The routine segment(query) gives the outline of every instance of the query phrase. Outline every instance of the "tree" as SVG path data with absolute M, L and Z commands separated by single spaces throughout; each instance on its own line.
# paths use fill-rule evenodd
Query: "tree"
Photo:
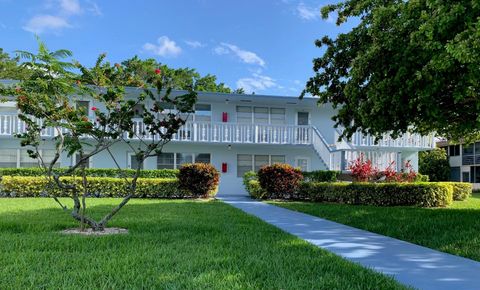
M 422 174 L 428 175 L 430 181 L 448 181 L 450 177 L 450 167 L 446 151 L 441 148 L 435 148 L 434 150 L 428 151 L 419 152 L 419 172 Z
M 387 131 L 394 137 L 409 130 L 423 134 L 434 132 L 451 139 L 474 139 L 480 137 L 480 12 L 479 2 L 467 0 L 449 1 L 434 0 L 402 1 L 349 0 L 322 8 L 322 15 L 324 19 L 332 12 L 338 13 L 337 26 L 351 19 L 360 23 L 347 33 L 339 34 L 335 40 L 326 36 L 316 41 L 317 47 L 326 47 L 323 56 L 314 59 L 314 76 L 310 78 L 301 96 L 308 93 L 319 97 L 319 103 L 330 103 L 339 110 L 333 119 L 337 126 L 345 126 L 344 136 L 348 137 L 358 130 L 379 137 Z
M 189 90 L 228 93 L 232 93 L 231 89 L 227 87 L 224 83 L 217 83 L 217 77 L 213 75 L 209 74 L 202 76 L 194 69 L 188 68 L 180 68 L 176 69 L 170 68 L 167 65 L 159 63 L 154 59 L 147 59 L 143 60 L 136 56 L 135 57 L 128 59 L 117 65 L 122 67 L 122 73 L 118 75 L 118 83 L 127 86 L 137 86 L 145 82 L 145 78 L 148 78 L 149 74 L 156 69 L 161 69 L 163 80 L 166 86 L 179 90 Z M 103 65 L 106 70 L 112 65 L 106 61 Z
M 30 70 L 31 74 L 12 87 L 0 88 L 0 95 L 15 96 L 20 113 L 18 118 L 26 124 L 26 133 L 17 135 L 21 140 L 21 145 L 27 147 L 29 156 L 37 160 L 43 171 L 48 184 L 46 192 L 50 194 L 55 187 L 69 193 L 73 201 L 73 205 L 70 209 L 52 194 L 53 199 L 76 220 L 96 231 L 103 230 L 111 218 L 134 196 L 141 165 L 147 158 L 157 156 L 185 122 L 196 101 L 196 93 L 190 89 L 183 95 L 174 98 L 170 97 L 171 87 L 165 85 L 160 69 L 155 69 L 149 72 L 145 71 L 136 87 L 139 97 L 132 99 L 126 98 L 123 83 L 124 71 L 121 65 L 111 65 L 104 61 L 106 55 L 101 55 L 93 68 L 89 69 L 80 64 L 62 60 L 73 55 L 68 49 L 50 52 L 43 43 L 39 41 L 39 50 L 37 54 L 22 51 L 17 53 L 26 61 L 22 64 Z M 113 144 L 126 143 L 136 156 L 138 166 L 132 178 L 124 178 L 128 194 L 122 201 L 99 221 L 86 214 L 86 198 L 89 194 L 85 166 L 88 159 L 102 152 L 108 153 L 121 171 L 118 163 L 110 149 Z M 95 115 L 95 120 L 90 120 L 84 110 L 75 108 L 75 97 L 90 98 L 99 106 L 91 108 Z M 56 172 L 54 168 L 62 155 L 79 156 L 71 167 L 64 172 Z M 40 147 L 49 145 L 53 140 L 55 152 L 53 160 L 45 160 L 40 153 Z M 143 109 L 142 119 L 144 126 L 136 127 L 133 121 L 135 110 L 140 105 Z M 53 130 L 55 137 L 51 140 L 44 140 L 40 133 L 45 130 Z M 81 79 L 70 71 L 75 67 L 83 73 Z M 61 178 L 72 174 L 76 179 L 70 182 Z M 173 104 L 176 111 L 168 110 Z M 137 74 L 132 74 L 133 78 L 138 78 Z
M 22 79 L 29 75 L 29 71 L 28 68 L 23 67 L 19 65 L 19 57 L 15 57 L 13 58 L 8 55 L 10 54 L 5 53 L 1 47 L 0 50 L 0 79 Z

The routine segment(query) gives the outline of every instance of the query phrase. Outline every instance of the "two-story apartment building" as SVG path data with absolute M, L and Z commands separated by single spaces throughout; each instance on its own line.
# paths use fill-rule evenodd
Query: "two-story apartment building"
M 332 117 L 335 109 L 328 105 L 318 106 L 316 98 L 305 98 L 301 100 L 296 97 L 211 93 L 199 92 L 194 114 L 190 116 L 187 122 L 165 147 L 162 154 L 156 158 L 151 158 L 143 164 L 143 169 L 178 168 L 184 163 L 197 162 L 211 162 L 221 173 L 220 192 L 234 194 L 243 193 L 242 177 L 245 172 L 258 169 L 265 164 L 284 162 L 299 167 L 305 171 L 328 169 L 335 170 L 345 170 L 349 162 L 353 160 L 362 152 L 380 168 L 384 168 L 394 161 L 400 166 L 407 160 L 411 160 L 415 169 L 418 165 L 418 151 L 430 149 L 435 145 L 433 136 L 423 136 L 407 134 L 396 140 L 386 136 L 378 143 L 374 143 L 374 138 L 358 133 L 349 140 L 337 141 L 340 132 L 333 127 Z M 18 119 L 16 104 L 13 100 L 5 103 L 0 103 L 0 167 L 27 167 L 36 166 L 36 161 L 29 158 L 25 148 L 21 148 L 14 134 L 25 130 L 25 124 Z M 116 144 L 112 149 L 120 165 L 125 168 L 133 167 L 136 160 L 126 144 Z M 88 166 L 99 168 L 114 168 L 115 164 L 106 152 L 90 158 Z M 93 119 L 92 106 L 102 107 L 91 100 L 78 98 L 75 105 L 84 107 Z M 41 152 L 44 159 L 52 158 L 53 152 L 47 141 Z M 72 165 L 73 159 L 63 156 L 60 163 L 63 168 Z M 139 92 L 132 88 L 127 90 L 128 97 L 135 98 Z M 54 137 L 53 130 L 47 130 L 42 134 L 46 139 Z M 139 118 L 136 128 L 141 128 L 143 124 Z M 180 90 L 172 94 L 183 94 Z
M 451 174 L 450 178 L 452 181 L 469 182 L 474 184 L 474 188 L 480 189 L 480 141 L 470 144 L 451 144 L 447 141 L 439 141 L 437 146 L 446 150 L 451 168 Z

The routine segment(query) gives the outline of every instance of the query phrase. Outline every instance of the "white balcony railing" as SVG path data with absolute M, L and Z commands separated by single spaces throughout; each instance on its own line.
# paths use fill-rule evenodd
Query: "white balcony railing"
M 353 150 L 384 147 L 396 148 L 400 147 L 407 148 L 432 148 L 436 145 L 433 135 L 425 136 L 407 133 L 395 140 L 387 135 L 376 144 L 374 137 L 357 132 L 347 141 L 337 142 L 340 131 L 335 130 L 335 146 L 328 145 L 322 134 L 313 126 L 280 125 L 266 124 L 215 123 L 211 122 L 188 122 L 172 137 L 172 141 L 199 142 L 229 143 L 274 144 L 313 145 L 326 163 L 330 163 L 330 158 L 334 158 L 327 154 L 329 154 L 336 150 Z M 17 133 L 23 133 L 27 130 L 24 122 L 20 120 L 16 114 L 4 114 L 0 116 L 0 136 L 11 136 Z M 141 136 L 144 126 L 141 119 L 134 121 L 134 130 L 137 134 L 131 139 L 135 139 Z M 52 137 L 56 136 L 56 131 L 52 128 L 43 129 L 41 136 L 46 137 Z M 154 136 L 146 136 L 145 139 L 150 139 Z
M 274 144 L 312 145 L 312 126 L 276 125 L 222 123 L 200 122 L 188 122 L 172 137 L 172 141 L 199 142 L 230 143 Z M 26 132 L 26 124 L 22 121 L 14 114 L 8 115 L 0 115 L 0 136 L 13 136 L 14 134 Z M 144 130 L 144 126 L 142 120 L 138 120 L 134 121 L 134 135 L 131 139 L 138 139 Z M 47 128 L 41 132 L 42 137 L 55 137 L 57 134 L 53 128 Z M 155 137 L 148 135 L 141 138 L 150 139 Z
M 394 139 L 387 134 L 384 134 L 382 139 L 381 139 L 376 143 L 374 137 L 370 135 L 364 134 L 360 132 L 356 132 L 346 143 L 352 148 L 349 149 L 354 149 L 370 147 L 377 148 L 382 147 L 399 148 L 416 148 L 427 149 L 435 147 L 435 139 L 433 134 L 428 135 L 424 136 L 418 134 L 406 133 L 399 137 Z M 339 144 L 337 141 L 341 131 L 335 131 L 335 141 Z M 345 144 L 345 141 L 341 142 Z M 347 149 L 346 147 L 341 149 Z

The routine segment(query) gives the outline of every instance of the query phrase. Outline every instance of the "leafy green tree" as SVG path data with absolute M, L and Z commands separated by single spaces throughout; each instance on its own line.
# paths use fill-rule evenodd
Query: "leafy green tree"
M 4 52 L 2 48 L 0 48 L 0 79 L 13 79 L 17 80 L 19 79 L 23 79 L 30 74 L 30 71 L 26 68 L 19 64 L 20 57 L 15 57 L 11 58 L 9 54 Z
M 194 69 L 188 68 L 180 68 L 176 69 L 170 68 L 167 65 L 158 63 L 155 59 L 147 59 L 143 60 L 136 56 L 122 62 L 121 64 L 117 64 L 114 66 L 122 68 L 122 73 L 118 77 L 118 82 L 125 86 L 138 86 L 145 83 L 145 78 L 147 78 L 152 71 L 159 69 L 164 83 L 173 89 L 182 90 L 190 90 L 226 93 L 232 93 L 231 89 L 227 87 L 224 83 L 218 83 L 216 76 L 209 74 L 202 76 Z M 107 70 L 107 68 L 113 66 L 109 63 L 105 62 L 102 69 Z
M 324 19 L 332 12 L 338 13 L 337 25 L 341 25 L 349 19 L 358 23 L 350 32 L 339 34 L 335 40 L 326 36 L 316 41 L 316 45 L 325 49 L 322 56 L 314 59 L 314 76 L 310 78 L 302 95 L 308 93 L 319 97 L 319 103 L 330 103 L 339 110 L 334 117 L 336 125 L 345 127 L 344 136 L 350 136 L 357 130 L 377 136 L 389 131 L 394 137 L 409 130 L 424 134 L 433 132 L 451 139 L 474 139 L 480 137 L 480 7 L 479 1 L 463 0 L 450 1 L 436 0 L 401 0 L 387 1 L 365 0 L 348 0 L 321 8 Z
M 68 192 L 74 204 L 70 208 L 53 194 L 53 199 L 76 220 L 96 231 L 102 231 L 111 219 L 135 194 L 142 164 L 148 158 L 158 156 L 164 147 L 178 131 L 193 110 L 197 94 L 191 89 L 176 98 L 170 96 L 171 88 L 165 82 L 160 70 L 156 68 L 150 71 L 143 71 L 141 76 L 131 73 L 132 79 L 141 79 L 142 83 L 137 84 L 138 98 L 128 100 L 123 83 L 125 72 L 121 65 L 110 65 L 104 61 L 106 55 L 101 55 L 93 68 L 88 68 L 68 60 L 73 54 L 67 50 L 49 51 L 45 45 L 39 41 L 39 49 L 37 54 L 21 51 L 17 54 L 26 61 L 23 65 L 29 68 L 30 74 L 11 87 L 0 86 L 0 95 L 16 97 L 17 105 L 20 111 L 19 118 L 25 124 L 26 132 L 18 135 L 21 140 L 21 145 L 27 147 L 29 156 L 38 161 L 38 165 L 43 171 L 48 184 L 45 191 L 48 195 L 56 189 Z M 118 167 L 119 164 L 111 150 L 112 145 L 122 143 L 135 153 L 138 165 L 132 178 L 124 178 L 128 193 L 121 202 L 102 218 L 98 220 L 86 214 L 86 197 L 90 194 L 85 169 L 88 159 L 102 152 L 107 153 Z M 97 107 L 90 107 L 95 116 L 94 120 L 89 118 L 84 110 L 75 106 L 76 98 L 86 98 L 94 101 Z M 74 164 L 65 171 L 59 172 L 54 170 L 62 155 L 77 156 Z M 54 144 L 55 152 L 53 159 L 47 161 L 40 153 L 40 148 L 50 145 Z M 142 106 L 142 127 L 134 122 L 135 109 L 138 105 Z M 77 182 L 66 182 L 61 177 L 71 175 L 78 177 Z M 46 131 L 54 132 L 55 138 L 45 139 L 42 133 Z M 81 80 L 71 71 L 75 68 L 79 69 L 83 75 Z M 173 105 L 176 107 L 176 113 L 166 109 Z
M 441 148 L 435 148 L 434 150 L 428 151 L 419 152 L 419 172 L 422 174 L 428 175 L 430 181 L 448 181 L 450 177 L 450 168 L 448 158 L 445 150 Z

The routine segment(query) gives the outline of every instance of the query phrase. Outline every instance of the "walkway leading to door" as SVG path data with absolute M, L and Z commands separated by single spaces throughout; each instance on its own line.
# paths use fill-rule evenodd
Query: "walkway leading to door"
M 421 289 L 480 289 L 480 263 L 472 260 L 444 253 L 410 243 L 347 226 L 316 217 L 260 202 L 252 200 L 248 197 L 234 196 L 219 196 L 224 202 L 255 216 L 283 230 L 307 241 L 319 247 L 332 252 L 347 259 L 388 275 L 392 275 L 401 283 Z

